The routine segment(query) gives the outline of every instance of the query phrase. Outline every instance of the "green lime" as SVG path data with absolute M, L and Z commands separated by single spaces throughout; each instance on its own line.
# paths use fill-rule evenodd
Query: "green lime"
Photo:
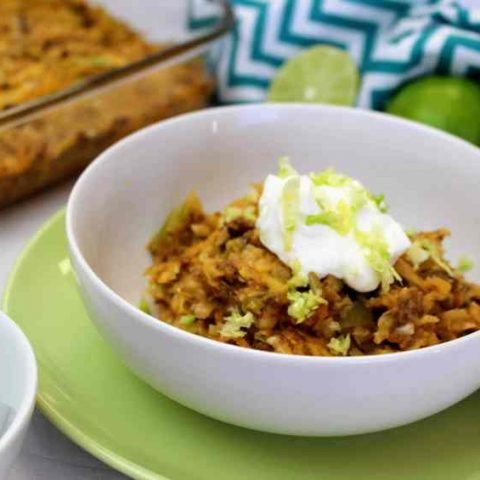
M 274 102 L 296 102 L 319 103 L 341 105 L 351 105 L 355 102 L 359 81 L 359 74 L 356 66 L 352 58 L 346 51 L 330 46 L 315 46 L 300 53 L 292 58 L 281 67 L 272 81 L 268 95 L 268 100 Z
M 414 81 L 403 88 L 391 101 L 387 107 L 386 111 L 393 114 L 430 125 L 451 133 L 475 144 L 480 144 L 480 86 L 473 81 L 464 78 L 454 77 L 443 77 L 431 76 Z

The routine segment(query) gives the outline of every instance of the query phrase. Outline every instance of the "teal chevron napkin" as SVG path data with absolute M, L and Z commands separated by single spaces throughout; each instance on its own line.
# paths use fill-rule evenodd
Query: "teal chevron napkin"
M 220 102 L 226 103 L 262 101 L 277 69 L 288 59 L 304 48 L 320 43 L 333 45 L 349 50 L 363 75 L 358 100 L 359 107 L 382 109 L 388 99 L 399 86 L 411 79 L 431 73 L 473 76 L 480 76 L 480 9 L 467 9 L 450 0 L 232 0 L 236 16 L 236 28 L 213 63 L 218 82 L 218 97 Z M 190 15 L 190 28 L 200 28 L 209 21 L 201 6 L 209 0 L 193 0 Z

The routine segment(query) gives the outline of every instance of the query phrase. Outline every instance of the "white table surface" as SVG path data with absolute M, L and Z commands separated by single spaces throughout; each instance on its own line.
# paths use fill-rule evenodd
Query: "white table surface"
M 127 478 L 114 471 L 78 447 L 60 432 L 37 411 L 34 416 L 24 447 L 10 475 L 10 480 L 117 480 Z M 0 297 L 3 291 L 6 279 L 17 257 L 29 239 L 50 216 L 65 205 L 72 184 L 70 183 L 19 205 L 0 212 Z M 480 6 L 480 0 L 462 0 L 464 4 Z M 109 0 L 111 4 L 119 0 Z M 130 0 L 121 0 L 125 2 Z
M 10 475 L 11 480 L 91 480 L 98 479 L 114 480 L 126 478 L 114 471 L 75 445 L 44 418 L 39 412 L 36 411 L 22 451 Z M 0 294 L 1 296 L 8 275 L 18 255 L 32 235 L 38 230 L 42 223 L 65 204 L 71 187 L 70 183 L 19 205 L 0 212 Z

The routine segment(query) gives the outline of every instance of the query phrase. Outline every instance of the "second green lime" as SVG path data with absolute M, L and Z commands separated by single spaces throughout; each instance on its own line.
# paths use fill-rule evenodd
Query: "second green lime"
M 433 126 L 458 136 L 480 146 L 480 86 L 473 81 L 465 78 L 432 76 L 416 80 L 400 90 L 387 107 L 387 112 Z
M 352 58 L 346 51 L 330 46 L 316 46 L 303 51 L 291 59 L 282 66 L 273 80 L 268 95 L 268 100 L 274 102 L 292 102 L 319 103 L 341 105 L 353 105 L 356 98 L 359 82 L 359 74 L 356 66 Z

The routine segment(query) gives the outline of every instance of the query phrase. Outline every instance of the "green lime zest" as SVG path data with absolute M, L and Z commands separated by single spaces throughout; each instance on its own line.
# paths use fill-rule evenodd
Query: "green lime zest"
M 317 214 L 307 215 L 305 221 L 307 225 L 322 224 L 330 227 L 336 231 L 341 235 L 346 235 L 355 228 L 355 222 L 357 213 L 366 205 L 369 199 L 369 192 L 362 187 L 357 187 L 352 183 L 351 192 L 351 202 L 349 203 L 344 200 L 340 200 L 334 208 L 329 207 L 322 197 L 321 191 L 317 189 L 314 193 L 316 202 L 323 211 Z
M 278 162 L 279 166 L 278 172 L 277 175 L 279 178 L 286 178 L 290 176 L 297 175 L 298 175 L 298 172 L 291 166 L 289 158 L 285 156 L 280 158 Z
M 300 214 L 300 191 L 300 177 L 296 175 L 294 176 L 289 176 L 286 180 L 283 187 L 281 197 L 284 228 L 284 247 L 286 251 L 291 251 L 293 244 L 293 236 L 297 226 Z
M 388 211 L 388 207 L 385 200 L 385 195 L 383 194 L 380 194 L 376 195 L 371 195 L 370 197 L 377 207 L 379 211 L 383 213 L 387 213 Z
M 307 225 L 322 224 L 326 225 L 337 231 L 341 235 L 346 235 L 355 228 L 355 222 L 357 213 L 369 203 L 375 205 L 382 213 L 386 212 L 386 206 L 383 195 L 374 196 L 360 184 L 349 177 L 338 173 L 332 167 L 320 172 L 309 174 L 314 186 L 314 197 L 322 212 L 316 214 L 308 215 L 305 220 Z M 344 188 L 348 188 L 349 201 L 341 200 L 332 208 L 326 201 L 322 187 Z
M 352 188 L 351 196 L 352 198 L 351 200 L 352 210 L 356 213 L 364 207 L 370 201 L 375 202 L 373 199 L 373 195 L 364 188 L 365 187 L 354 185 L 354 188 Z
M 334 355 L 343 356 L 347 355 L 351 345 L 351 339 L 349 334 L 343 336 L 335 337 L 331 338 L 327 346 Z
M 347 51 L 331 46 L 321 45 L 305 49 L 282 65 L 271 83 L 268 95 L 268 101 L 275 102 L 299 102 L 344 105 L 353 105 L 357 95 L 359 80 L 359 72 L 353 60 Z
M 343 236 L 348 234 L 355 226 L 355 216 L 356 212 L 354 212 L 351 205 L 342 200 L 338 202 L 335 210 L 325 210 L 321 213 L 311 215 L 307 215 L 305 221 L 307 225 L 322 224 L 330 227 Z
M 195 315 L 191 314 L 187 314 L 180 317 L 180 323 L 183 325 L 187 326 L 193 324 L 197 319 Z
M 391 257 L 388 249 L 388 245 L 382 231 L 378 228 L 374 228 L 370 232 L 366 232 L 359 230 L 355 230 L 355 238 L 356 240 L 363 250 L 366 259 L 369 265 L 376 271 L 379 276 L 381 281 L 382 291 L 387 292 L 391 284 L 396 280 L 401 282 L 402 279 L 391 264 Z
M 310 178 L 315 186 L 345 187 L 351 185 L 353 181 L 353 179 L 345 175 L 336 172 L 332 166 L 322 171 L 309 174 Z
M 304 291 L 306 292 L 292 291 L 288 291 L 287 297 L 289 301 L 288 314 L 297 320 L 297 323 L 301 323 L 307 318 L 322 304 L 327 304 L 326 300 L 316 293 L 311 290 Z
M 224 318 L 225 322 L 220 331 L 220 335 L 225 338 L 239 338 L 245 336 L 247 332 L 243 329 L 247 329 L 251 327 L 255 320 L 255 316 L 250 312 L 248 312 L 242 315 L 239 310 L 235 308 L 232 311 L 230 315 Z
M 470 271 L 474 268 L 474 262 L 469 258 L 465 256 L 461 256 L 458 261 L 457 270 L 461 273 L 466 273 Z

